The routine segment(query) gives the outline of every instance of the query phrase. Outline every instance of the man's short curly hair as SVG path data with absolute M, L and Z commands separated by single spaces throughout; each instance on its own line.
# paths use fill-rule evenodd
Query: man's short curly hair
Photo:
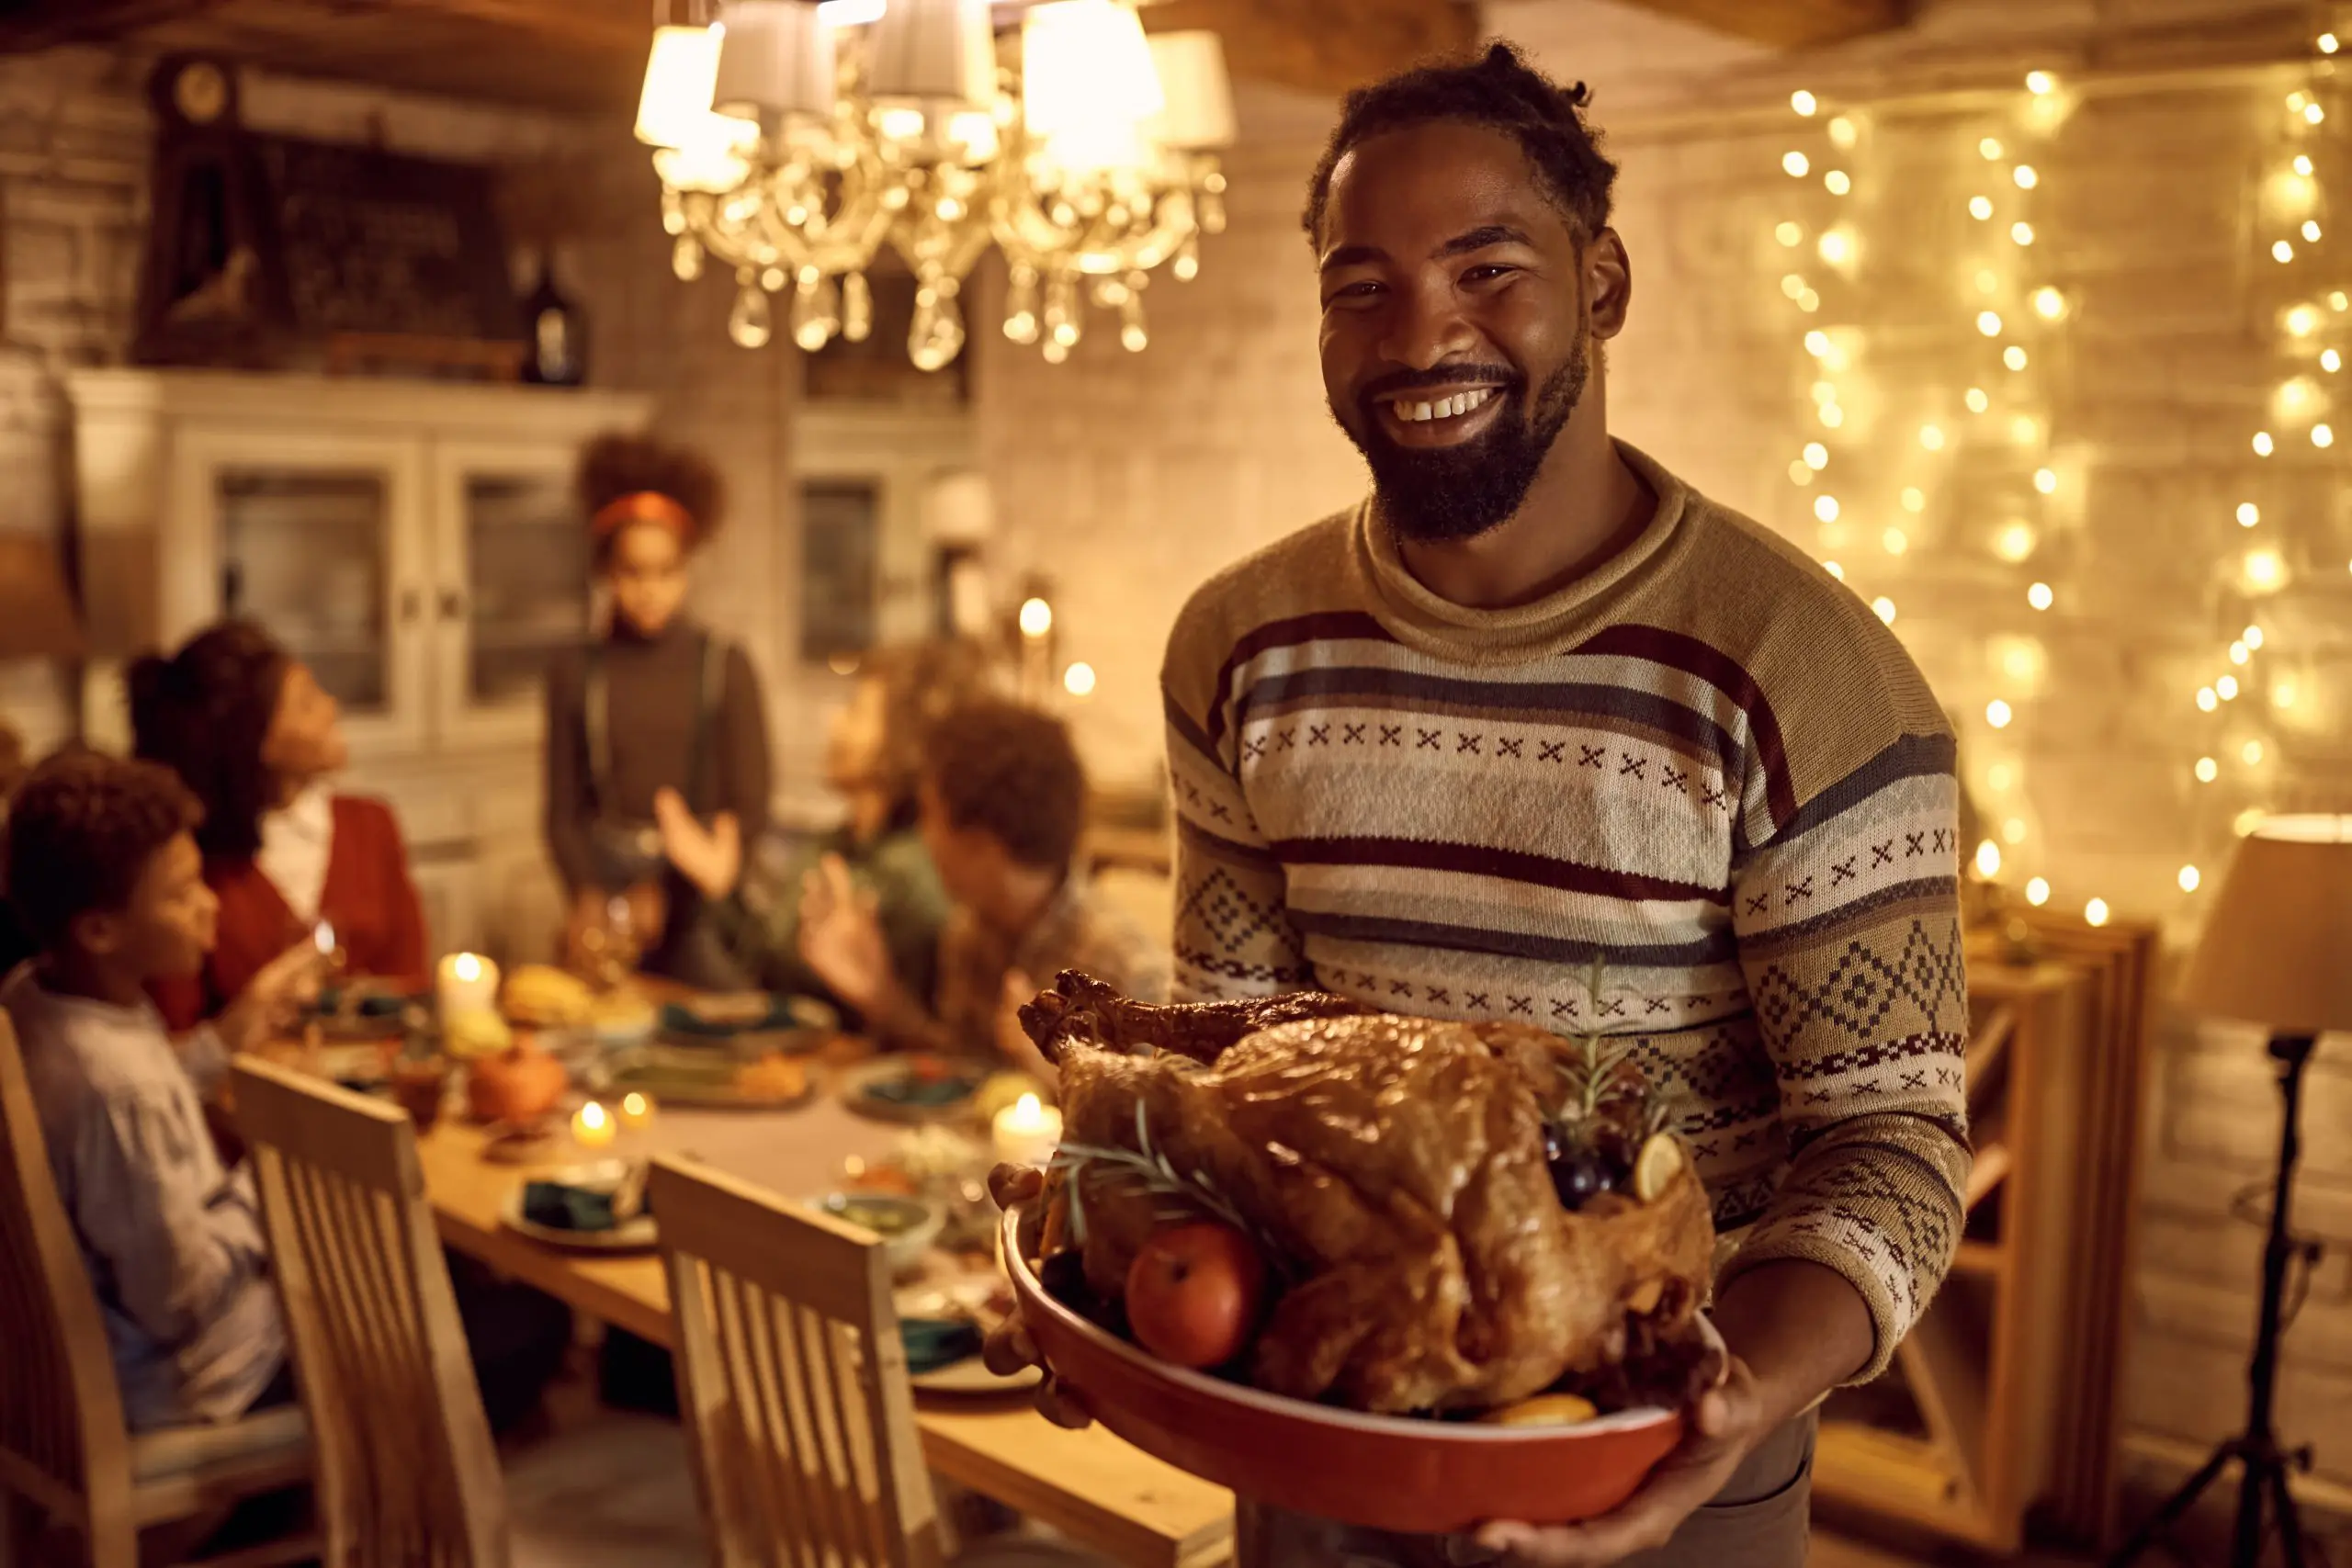
M 1319 242 L 1334 171 L 1340 158 L 1372 137 L 1431 123 L 1452 121 L 1483 126 L 1509 134 L 1518 141 L 1550 199 L 1568 218 L 1580 242 L 1597 235 L 1609 225 L 1617 165 L 1602 153 L 1600 136 L 1584 116 L 1590 96 L 1583 82 L 1564 88 L 1528 64 L 1515 46 L 1498 41 L 1474 62 L 1427 64 L 1351 91 L 1344 100 L 1340 118 L 1312 176 L 1302 222 L 1311 242 Z
M 1068 730 L 1061 721 L 1038 710 L 1000 699 L 968 703 L 940 718 L 929 734 L 924 773 L 953 827 L 984 831 L 1002 844 L 1014 861 L 1028 867 L 1059 869 L 1071 862 L 1084 827 L 1088 783 Z
M 74 919 L 86 912 L 118 910 L 127 905 L 153 856 L 180 833 L 192 830 L 202 814 L 198 798 L 171 769 L 155 762 L 122 759 L 76 748 L 53 755 L 36 767 L 11 798 L 6 818 L 5 886 L 9 902 L 30 937 L 48 952 L 66 942 Z

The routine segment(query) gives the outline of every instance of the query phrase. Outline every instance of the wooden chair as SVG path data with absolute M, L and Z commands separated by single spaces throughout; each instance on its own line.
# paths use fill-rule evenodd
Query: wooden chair
M 55 1185 L 13 1029 L 0 1012 L 0 1560 L 32 1544 L 32 1529 L 78 1534 L 91 1568 L 132 1568 L 141 1562 L 141 1532 L 215 1517 L 239 1500 L 300 1483 L 311 1471 L 301 1411 L 289 1406 L 231 1423 L 129 1433 L 97 1300 Z M 291 1562 L 315 1555 L 316 1541 L 303 1537 L 211 1560 L 222 1568 Z
M 283 1298 L 297 1380 L 314 1435 L 326 1568 L 504 1568 L 510 1559 L 503 1485 L 419 1167 L 413 1122 L 398 1109 L 249 1056 L 233 1064 L 237 1119 L 250 1147 Z

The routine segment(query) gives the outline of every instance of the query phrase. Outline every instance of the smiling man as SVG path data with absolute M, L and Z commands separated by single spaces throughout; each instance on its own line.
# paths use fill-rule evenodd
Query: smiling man
M 1597 1563 L 1624 1560 L 1795 1568 L 1804 1560 L 1814 1408 L 1834 1386 L 1876 1375 L 1936 1290 L 1957 1242 L 1969 1156 L 1961 1073 L 1966 1008 L 1959 926 L 1954 741 L 1922 678 L 1883 625 L 1806 557 L 1608 434 L 1604 344 L 1627 324 L 1634 269 L 1610 219 L 1613 169 L 1584 121 L 1582 87 L 1562 91 L 1499 45 L 1474 64 L 1425 68 L 1353 94 L 1313 182 L 1305 221 L 1321 276 L 1321 357 L 1331 411 L 1372 469 L 1372 498 L 1223 572 L 1195 594 L 1172 634 L 1163 677 L 1179 822 L 1177 986 L 1196 999 L 1321 987 L 1393 1010 L 1621 1036 L 1675 1096 L 1726 1242 L 1713 1311 L 1735 1357 L 1726 1382 L 1698 1406 L 1687 1442 L 1615 1516 L 1569 1529 L 1493 1523 L 1472 1540 L 1397 1538 L 1243 1507 L 1244 1562 L 1296 1564 Z

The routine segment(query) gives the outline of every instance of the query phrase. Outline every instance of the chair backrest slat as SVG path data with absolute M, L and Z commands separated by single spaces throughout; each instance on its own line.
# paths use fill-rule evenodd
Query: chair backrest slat
M 449 1279 L 424 1192 L 412 1122 L 397 1109 L 270 1064 L 240 1057 L 233 1080 L 240 1123 L 253 1152 L 298 1375 L 317 1451 L 320 1503 L 332 1565 L 446 1563 L 450 1568 L 504 1568 L 509 1561 L 503 1489 Z
M 0 1012 L 0 1492 L 18 1490 L 70 1517 L 123 1517 L 129 1511 L 129 1438 L 100 1309 L 73 1229 L 56 1188 L 16 1036 L 7 1015 Z
M 940 1561 L 940 1530 L 913 1425 L 911 1398 L 883 1247 L 864 1232 L 688 1161 L 655 1158 L 648 1186 L 677 1316 L 681 1408 L 719 1568 L 930 1568 Z

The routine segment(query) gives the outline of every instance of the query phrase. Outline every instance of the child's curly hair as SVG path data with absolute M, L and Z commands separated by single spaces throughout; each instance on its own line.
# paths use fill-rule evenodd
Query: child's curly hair
M 1067 726 L 1048 714 L 1015 703 L 992 699 L 970 703 L 944 716 L 930 731 L 924 773 L 953 827 L 981 829 L 1001 843 L 1015 862 L 1028 867 L 1058 869 L 1070 863 L 1085 828 L 1088 784 Z
M 34 769 L 12 797 L 6 819 L 5 880 L 7 897 L 28 932 L 45 951 L 55 951 L 68 940 L 73 921 L 85 913 L 119 909 L 127 905 L 153 856 L 177 835 L 193 829 L 203 813 L 196 796 L 172 770 L 159 763 L 122 759 L 79 748 L 55 753 Z

